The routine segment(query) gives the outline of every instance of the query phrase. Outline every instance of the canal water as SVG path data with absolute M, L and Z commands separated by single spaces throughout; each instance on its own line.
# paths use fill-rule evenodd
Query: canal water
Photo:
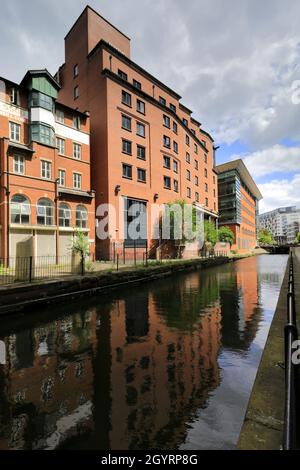
M 275 309 L 288 257 L 281 255 L 261 255 L 199 272 L 178 275 L 142 286 L 123 289 L 105 296 L 40 310 L 33 315 L 0 321 L 0 340 L 5 343 L 6 355 L 5 365 L 0 365 L 0 449 L 194 449 L 230 449 L 235 447 L 258 366 Z

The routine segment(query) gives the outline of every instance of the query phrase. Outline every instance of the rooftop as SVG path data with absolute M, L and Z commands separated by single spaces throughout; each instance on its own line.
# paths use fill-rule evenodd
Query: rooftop
M 255 196 L 257 200 L 261 200 L 263 197 L 260 191 L 248 170 L 244 163 L 242 159 L 238 159 L 223 164 L 217 165 L 215 168 L 216 172 L 219 174 L 229 171 L 236 170 L 239 174 L 243 182 L 247 186 L 251 193 Z

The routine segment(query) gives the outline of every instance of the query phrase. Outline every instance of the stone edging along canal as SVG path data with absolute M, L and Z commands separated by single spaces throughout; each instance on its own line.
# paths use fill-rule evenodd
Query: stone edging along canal
M 245 258 L 245 256 L 232 258 L 224 257 L 206 259 L 186 260 L 182 261 L 170 262 L 160 265 L 150 265 L 147 267 L 139 267 L 134 269 L 94 274 L 88 274 L 84 276 L 76 276 L 27 284 L 21 284 L 8 286 L 0 288 L 0 315 L 11 314 L 31 310 L 42 305 L 48 305 L 62 302 L 85 296 L 89 296 L 128 285 L 138 285 L 142 283 L 170 276 L 174 273 L 194 271 L 204 268 L 211 267 L 231 262 L 236 260 Z

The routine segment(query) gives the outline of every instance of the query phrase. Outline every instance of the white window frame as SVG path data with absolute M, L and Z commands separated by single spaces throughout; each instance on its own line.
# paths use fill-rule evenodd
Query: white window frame
M 61 138 L 62 137 L 57 137 L 57 143 L 58 153 L 61 155 L 65 155 L 65 139 Z M 63 152 L 61 149 L 59 143 L 63 142 L 61 143 L 63 143 Z
M 59 169 L 58 174 L 60 175 L 58 176 L 59 182 L 59 186 L 64 187 L 65 187 L 66 181 L 66 170 L 62 169 Z M 62 184 L 62 179 L 61 177 L 63 174 L 63 182 Z
M 20 142 L 21 140 L 21 125 L 17 123 L 10 121 L 9 124 L 9 132 L 10 140 L 16 142 Z
M 82 158 L 82 146 L 79 144 L 74 142 L 73 145 L 73 158 L 77 160 L 81 160 Z
M 23 155 L 15 154 L 13 157 L 13 170 L 14 174 L 24 175 L 25 173 L 25 158 Z
M 73 188 L 79 190 L 83 189 L 82 188 L 82 175 L 81 173 L 73 172 Z
M 52 162 L 45 160 L 41 160 L 41 178 L 47 180 L 51 180 L 52 174 Z

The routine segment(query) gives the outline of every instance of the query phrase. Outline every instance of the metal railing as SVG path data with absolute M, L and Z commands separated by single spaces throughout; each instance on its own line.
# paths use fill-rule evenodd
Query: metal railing
M 287 323 L 284 330 L 285 342 L 285 414 L 283 440 L 283 449 L 288 450 L 299 449 L 299 432 L 300 424 L 299 420 L 300 416 L 299 411 L 299 365 L 293 361 L 294 345 L 298 339 L 298 335 L 296 319 L 295 296 L 294 275 L 293 254 L 291 252 L 289 260 L 289 275 L 288 282 L 287 305 Z
M 85 272 L 85 259 L 81 256 L 74 258 L 70 255 L 64 256 L 39 256 L 35 257 L 31 256 L 27 257 L 18 257 L 0 258 L 0 285 L 7 285 L 15 283 L 26 283 L 34 281 L 51 279 L 77 274 L 83 275 Z

